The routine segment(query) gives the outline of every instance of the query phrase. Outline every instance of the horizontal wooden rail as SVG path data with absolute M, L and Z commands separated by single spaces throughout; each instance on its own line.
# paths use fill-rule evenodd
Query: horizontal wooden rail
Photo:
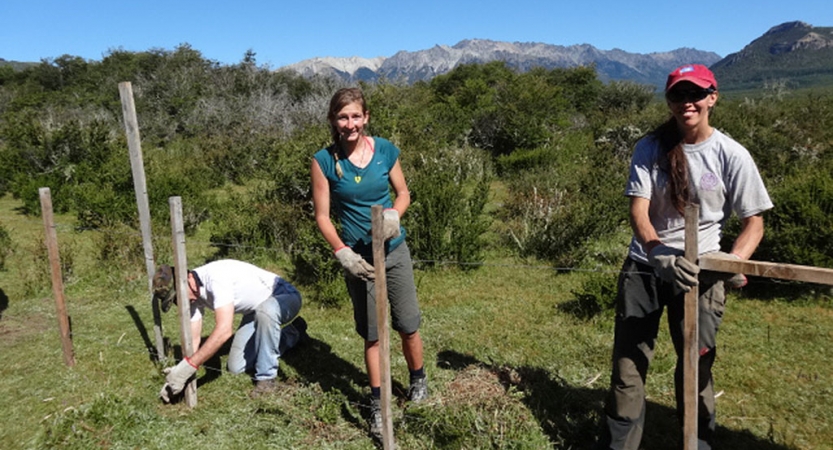
M 833 285 L 833 269 L 799 265 L 767 262 L 750 260 L 740 260 L 716 257 L 708 254 L 699 256 L 699 265 L 701 269 L 729 273 L 740 273 L 748 275 L 770 278 L 789 280 L 829 285 Z

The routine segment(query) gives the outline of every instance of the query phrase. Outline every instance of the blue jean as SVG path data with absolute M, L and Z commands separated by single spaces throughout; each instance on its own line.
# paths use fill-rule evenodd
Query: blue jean
M 277 281 L 272 296 L 259 305 L 256 310 L 244 315 L 234 337 L 228 359 L 228 370 L 232 373 L 253 372 L 254 380 L 266 380 L 276 378 L 278 373 L 278 361 L 281 355 L 296 345 L 300 339 L 300 334 L 290 322 L 298 315 L 302 303 L 300 293 L 289 283 L 281 279 Z

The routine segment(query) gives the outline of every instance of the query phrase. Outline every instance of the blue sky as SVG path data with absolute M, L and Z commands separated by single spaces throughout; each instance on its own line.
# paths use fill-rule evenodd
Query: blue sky
M 540 42 L 558 45 L 589 44 L 606 51 L 615 48 L 637 53 L 662 52 L 684 47 L 717 52 L 721 57 L 737 51 L 775 25 L 797 20 L 821 27 L 833 27 L 833 8 L 828 0 L 736 0 L 702 3 L 698 6 L 669 1 L 609 0 L 590 1 L 518 0 L 501 2 L 486 0 L 424 0 L 419 2 L 302 0 L 284 1 L 147 0 L 134 2 L 79 0 L 3 0 L 0 4 L 0 58 L 18 61 L 37 61 L 67 54 L 100 61 L 111 50 L 143 51 L 151 49 L 172 50 L 186 42 L 205 57 L 223 64 L 237 64 L 249 48 L 255 52 L 257 64 L 276 68 L 314 57 L 391 56 L 400 50 L 417 51 L 440 45 L 453 45 L 462 40 L 474 38 L 516 42 Z

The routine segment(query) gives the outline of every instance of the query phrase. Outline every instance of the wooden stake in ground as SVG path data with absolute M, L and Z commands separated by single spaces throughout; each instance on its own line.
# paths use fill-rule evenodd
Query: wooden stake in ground
M 178 314 L 180 323 L 180 337 L 183 357 L 189 357 L 193 355 L 194 349 L 191 331 L 189 291 L 187 278 L 188 274 L 185 241 L 185 235 L 182 214 L 182 203 L 180 197 L 170 197 L 169 201 L 172 232 L 172 242 L 174 253 L 174 276 L 176 281 Z M 190 407 L 195 407 L 197 403 L 197 386 L 196 379 L 190 379 L 184 389 L 185 403 Z
M 39 189 L 40 200 L 45 232 L 45 244 L 47 248 L 51 271 L 51 277 L 60 331 L 64 361 L 67 366 L 74 366 L 75 364 L 69 321 L 65 304 L 64 291 L 56 231 L 55 227 L 50 189 L 46 187 Z
M 156 269 L 154 259 L 148 198 L 139 130 L 132 90 L 131 82 L 123 82 L 118 85 L 122 104 L 122 108 L 130 156 L 134 187 L 143 242 L 144 256 L 148 278 L 148 287 L 151 300 L 151 304 L 154 323 L 154 331 L 156 342 L 157 360 L 165 360 L 164 341 L 161 326 L 161 317 L 159 301 L 154 299 L 153 292 L 152 279 Z
M 392 393 L 390 367 L 390 349 L 388 325 L 388 302 L 386 278 L 384 241 L 383 230 L 383 209 L 381 205 L 373 205 L 371 209 L 372 229 L 372 242 L 375 276 L 375 294 L 378 334 L 380 346 L 381 396 L 381 406 L 383 422 L 382 433 L 382 442 L 384 450 L 392 450 L 395 446 L 394 441 L 391 408 L 391 401 Z
M 685 294 L 684 303 L 683 389 L 684 405 L 684 423 L 683 427 L 684 443 L 684 450 L 697 450 L 698 432 L 697 413 L 698 407 L 699 333 L 699 290 L 696 284 Z M 697 265 L 698 253 L 699 205 L 688 204 L 685 209 L 685 259 Z

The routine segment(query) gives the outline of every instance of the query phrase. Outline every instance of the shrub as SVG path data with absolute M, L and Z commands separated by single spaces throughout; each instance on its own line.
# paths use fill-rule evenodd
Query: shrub
M 12 241 L 9 233 L 5 226 L 0 222 L 0 270 L 5 270 L 6 259 L 12 254 L 14 250 Z
M 595 148 L 582 133 L 566 137 L 559 144 L 559 150 L 549 164 L 520 174 L 509 182 L 509 199 L 500 213 L 508 225 L 507 240 L 514 245 L 522 256 L 530 256 L 549 261 L 562 267 L 571 267 L 583 264 L 590 254 L 589 243 L 613 234 L 627 217 L 627 203 L 621 195 L 627 173 L 627 162 L 606 150 Z
M 474 149 L 442 149 L 434 156 L 421 155 L 410 167 L 409 181 L 412 203 L 403 221 L 408 234 L 408 243 L 415 258 L 425 260 L 428 265 L 449 261 L 458 264 L 479 262 L 481 255 L 481 236 L 488 229 L 490 222 L 483 213 L 488 199 L 491 174 L 487 160 Z
M 796 264 L 833 268 L 833 174 L 833 160 L 825 164 L 807 167 L 803 173 L 788 176 L 770 192 L 775 206 L 766 216 L 765 228 L 766 234 L 756 254 L 756 258 Z
M 571 314 L 575 317 L 584 320 L 589 319 L 603 312 L 614 308 L 617 291 L 617 275 L 612 273 L 593 273 L 583 282 L 580 289 L 571 290 L 571 294 L 574 295 L 574 299 L 563 304 L 559 305 L 559 309 Z

